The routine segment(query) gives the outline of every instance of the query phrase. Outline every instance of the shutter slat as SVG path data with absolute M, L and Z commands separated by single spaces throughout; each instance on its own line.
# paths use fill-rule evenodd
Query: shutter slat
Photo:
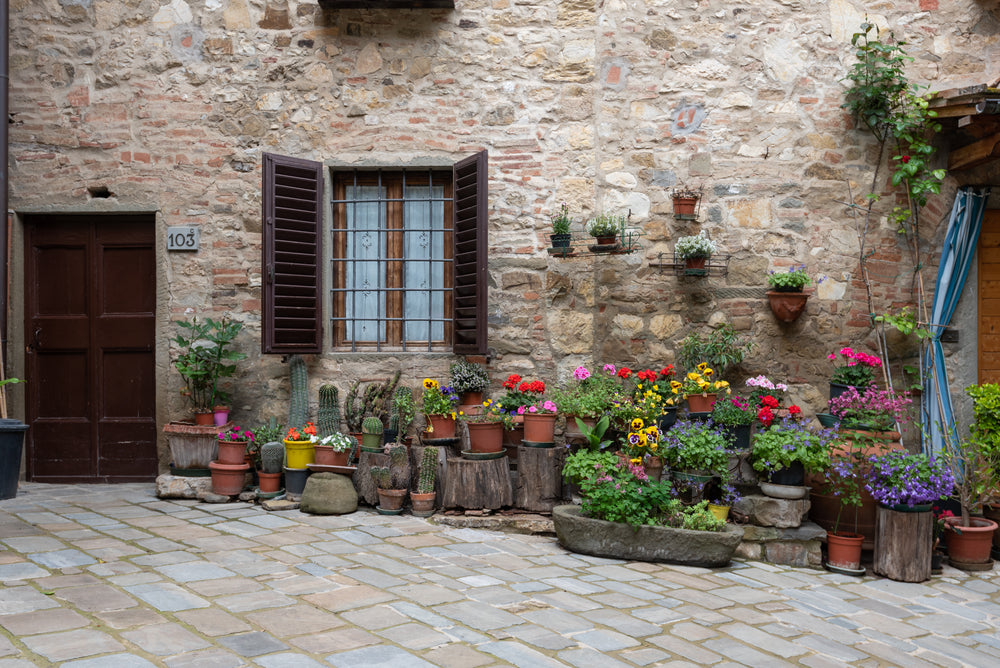
M 486 150 L 457 162 L 454 168 L 453 187 L 454 214 L 453 231 L 453 352 L 460 354 L 483 355 L 487 353 L 488 336 L 487 313 L 488 206 L 488 154 Z
M 263 167 L 262 200 L 264 223 L 263 247 L 264 283 L 262 306 L 262 352 L 276 354 L 321 353 L 321 255 L 323 171 L 321 163 L 265 153 Z

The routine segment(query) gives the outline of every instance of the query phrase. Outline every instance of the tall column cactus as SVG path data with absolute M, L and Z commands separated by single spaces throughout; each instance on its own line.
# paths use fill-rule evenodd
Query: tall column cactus
M 344 405 L 344 417 L 349 432 L 356 433 L 361 431 L 362 422 L 365 415 L 364 410 L 364 405 L 359 402 L 359 395 L 360 381 L 354 381 L 351 385 L 345 398 Z
M 289 413 L 288 427 L 300 427 L 308 422 L 308 376 L 305 361 L 301 356 L 296 354 L 289 357 L 290 390 Z
M 438 455 L 436 447 L 425 447 L 421 461 L 419 465 L 419 473 L 417 487 L 417 493 L 424 494 L 434 492 L 438 465 Z
M 334 384 L 324 384 L 319 389 L 318 428 L 321 437 L 330 436 L 339 431 L 341 419 L 339 401 L 339 390 Z

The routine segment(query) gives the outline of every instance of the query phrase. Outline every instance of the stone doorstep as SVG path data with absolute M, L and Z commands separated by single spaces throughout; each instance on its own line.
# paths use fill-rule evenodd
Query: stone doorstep
M 808 521 L 802 523 L 799 527 L 783 529 L 748 525 L 744 525 L 744 537 L 736 552 L 737 557 L 783 565 L 818 568 L 822 566 L 822 540 L 826 535 L 826 531 L 817 524 Z
M 555 535 L 555 530 L 551 517 L 532 513 L 516 514 L 504 514 L 485 516 L 455 515 L 446 515 L 439 512 L 429 519 L 430 523 L 458 528 L 471 528 L 522 534 Z

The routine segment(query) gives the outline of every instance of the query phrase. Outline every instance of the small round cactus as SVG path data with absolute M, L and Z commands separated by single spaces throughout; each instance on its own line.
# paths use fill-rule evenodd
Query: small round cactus
M 362 432 L 365 434 L 382 434 L 384 427 L 382 422 L 378 417 L 370 416 L 364 419 L 362 423 Z

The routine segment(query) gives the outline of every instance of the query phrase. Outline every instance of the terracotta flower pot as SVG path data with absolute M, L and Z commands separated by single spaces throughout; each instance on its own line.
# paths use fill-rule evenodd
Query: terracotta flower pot
M 675 197 L 672 199 L 673 205 L 673 210 L 675 215 L 691 215 L 695 214 L 696 207 L 699 200 L 699 197 Z
M 454 418 L 449 415 L 428 415 L 427 420 L 430 427 L 427 434 L 430 439 L 454 438 L 456 431 L 456 422 Z
M 219 440 L 217 456 L 217 462 L 224 464 L 239 464 L 244 463 L 244 456 L 246 451 L 247 441 L 227 441 Z
M 860 563 L 863 543 L 865 539 L 865 535 L 846 532 L 827 532 L 828 563 L 833 566 L 857 571 L 860 567 Z
M 493 453 L 503 450 L 503 440 L 504 432 L 502 423 L 473 423 L 471 422 L 466 425 L 469 431 L 470 447 L 470 451 L 480 453 Z
M 269 473 L 258 470 L 259 490 L 263 493 L 272 493 L 280 490 L 280 485 L 281 473 Z
M 945 529 L 944 536 L 950 562 L 974 564 L 989 562 L 993 533 L 997 530 L 998 524 L 992 520 L 974 517 L 969 519 L 972 526 L 966 527 L 961 525 L 961 517 L 947 517 L 945 521 Z
M 688 410 L 693 413 L 696 412 L 711 412 L 717 397 L 717 393 L 708 393 L 706 394 L 695 394 L 687 396 Z
M 787 323 L 794 322 L 804 311 L 810 294 L 805 292 L 795 292 L 773 291 L 766 292 L 772 312 L 779 321 Z
M 227 496 L 233 496 L 238 494 L 243 490 L 246 480 L 246 474 L 250 467 L 241 460 L 240 464 L 225 464 L 214 461 L 209 464 L 212 480 L 212 491 L 217 494 Z
M 550 443 L 554 441 L 554 430 L 556 414 L 552 413 L 541 414 L 535 413 L 526 413 L 524 416 L 524 440 L 527 441 L 541 443 Z
M 427 493 L 411 493 L 410 496 L 412 507 L 412 511 L 415 515 L 428 516 L 433 513 L 435 508 L 436 492 L 431 492 Z
M 385 510 L 399 510 L 402 506 L 407 494 L 407 489 L 397 490 L 389 490 L 378 488 L 377 491 L 379 498 L 379 507 Z
M 215 426 L 214 417 L 214 411 L 206 411 L 204 412 L 194 412 L 194 424 L 200 426 Z
M 338 452 L 333 450 L 333 446 L 325 445 L 315 445 L 315 464 L 326 466 L 339 466 L 344 467 L 348 466 L 349 451 Z
M 693 258 L 685 258 L 685 274 L 688 275 L 703 276 L 707 274 L 706 264 L 708 259 L 704 257 L 695 257 Z

